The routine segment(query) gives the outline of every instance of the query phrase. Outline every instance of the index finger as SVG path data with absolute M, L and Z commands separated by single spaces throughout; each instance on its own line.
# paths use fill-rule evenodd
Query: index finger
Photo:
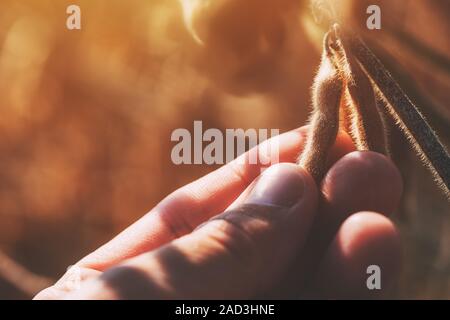
M 227 164 L 199 179 L 177 190 L 164 199 L 153 209 L 109 242 L 104 245 L 78 262 L 77 265 L 101 271 L 124 260 L 154 249 L 192 231 L 200 224 L 211 217 L 225 210 L 247 187 L 261 172 L 265 165 L 259 162 L 251 163 L 247 159 L 253 159 L 254 153 L 263 150 L 270 150 L 269 159 L 278 158 L 280 162 L 295 162 L 306 141 L 307 127 L 302 127 L 270 139 Z M 354 147 L 350 137 L 342 131 L 338 136 L 330 155 L 330 163 L 334 163 L 338 159 L 347 153 L 353 151 Z M 266 148 L 267 144 L 276 145 L 280 148 Z

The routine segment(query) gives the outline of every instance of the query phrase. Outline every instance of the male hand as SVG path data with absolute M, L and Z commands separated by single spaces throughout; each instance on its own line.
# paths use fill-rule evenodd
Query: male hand
M 273 138 L 279 140 L 279 156 L 281 164 L 274 165 L 260 174 L 263 166 L 236 160 L 171 194 L 148 213 L 112 240 L 81 260 L 53 286 L 42 291 L 34 299 L 232 299 L 255 298 L 364 298 L 377 297 L 386 291 L 398 275 L 400 262 L 400 246 L 399 237 L 395 227 L 388 217 L 395 209 L 401 196 L 402 186 L 400 174 L 392 162 L 382 155 L 371 152 L 356 152 L 350 138 L 344 133 L 340 133 L 329 157 L 330 168 L 319 188 L 305 170 L 293 163 L 304 146 L 307 131 L 304 127 Z M 371 264 L 381 267 L 381 290 L 369 290 L 366 285 L 367 269 Z M 80 286 L 73 285 L 74 272 L 79 276 Z M 258 150 L 250 150 L 243 158 Z

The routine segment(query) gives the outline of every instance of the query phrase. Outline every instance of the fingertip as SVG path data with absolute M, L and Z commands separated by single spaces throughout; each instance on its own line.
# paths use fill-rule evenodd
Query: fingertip
M 292 163 L 278 163 L 268 168 L 258 177 L 254 181 L 243 193 L 241 196 L 230 208 L 234 208 L 244 203 L 250 202 L 254 203 L 285 206 L 288 207 L 292 204 L 298 202 L 303 208 L 307 204 L 317 204 L 318 193 L 317 186 L 313 178 L 307 170 L 296 164 Z M 278 199 L 277 203 L 268 203 L 271 198 L 273 198 L 274 193 L 278 195 Z M 267 189 L 271 189 L 269 193 L 265 192 Z
M 399 203 L 403 189 L 402 179 L 398 170 L 391 160 L 384 156 L 378 153 L 369 151 L 358 151 L 347 154 L 334 165 L 326 175 L 322 184 L 322 189 L 326 202 L 326 206 L 332 208 L 332 211 L 347 215 L 356 212 L 366 210 L 378 212 L 389 215 L 395 210 Z
M 320 265 L 314 288 L 315 292 L 322 297 L 334 299 L 351 298 L 376 298 L 388 293 L 392 285 L 398 277 L 401 264 L 401 250 L 400 237 L 394 224 L 386 217 L 380 214 L 371 212 L 361 212 L 351 216 L 343 223 Z M 368 278 L 378 272 L 379 279 L 378 288 L 373 282 L 376 278 Z
M 282 166 L 288 175 L 295 175 L 301 179 L 304 185 L 304 194 L 303 198 L 309 202 L 316 203 L 318 198 L 318 190 L 317 185 L 314 179 L 310 173 L 305 169 L 297 164 L 291 163 L 282 163 L 278 166 Z
M 341 129 L 338 133 L 335 143 L 330 152 L 329 159 L 328 161 L 330 166 L 343 157 L 347 154 L 352 152 L 356 150 L 355 146 L 352 139 L 349 134 L 342 130 Z

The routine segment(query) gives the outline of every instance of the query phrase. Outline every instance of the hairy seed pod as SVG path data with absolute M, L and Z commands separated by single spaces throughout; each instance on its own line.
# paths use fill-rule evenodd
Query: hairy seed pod
M 349 42 L 350 47 L 355 56 L 376 85 L 376 87 L 385 103 L 383 105 L 387 108 L 387 112 L 391 115 L 423 162 L 430 170 L 439 186 L 444 192 L 448 199 L 450 199 L 450 155 L 418 109 L 411 101 L 383 65 L 363 42 L 362 40 L 356 37 L 352 37 Z
M 352 109 L 356 111 L 352 119 L 352 129 L 357 137 L 357 143 L 356 145 L 358 150 L 369 150 L 384 154 L 387 154 L 386 139 L 385 131 L 383 127 L 383 122 L 377 110 L 377 105 L 374 92 L 369 80 L 365 75 L 357 64 L 353 70 L 360 69 L 352 72 L 354 81 L 350 82 L 347 87 L 347 102 L 352 105 Z
M 298 164 L 306 169 L 313 177 L 319 185 L 326 171 L 326 164 L 328 153 L 335 141 L 339 127 L 339 108 L 342 94 L 343 82 L 338 72 L 333 63 L 329 45 L 329 33 L 324 38 L 324 49 L 321 64 L 318 72 L 315 78 L 312 93 L 313 112 L 310 123 L 310 129 L 307 142 L 304 150 L 298 159 Z
M 351 131 L 349 132 L 353 139 L 358 150 L 369 150 L 381 153 L 386 155 L 386 139 L 382 121 L 377 106 L 376 99 L 372 84 L 370 80 L 361 67 L 359 63 L 348 49 L 346 36 L 344 34 L 340 39 L 340 58 L 340 62 L 346 87 L 345 96 L 347 110 L 346 115 L 350 118 L 351 126 L 350 124 Z
M 349 134 L 352 139 L 354 144 L 356 144 L 355 140 L 357 140 L 351 135 L 352 129 L 352 119 L 353 113 L 349 106 L 348 105 L 347 99 L 345 97 L 346 92 L 344 92 L 343 97 L 341 101 L 339 117 L 340 117 L 340 128 L 344 131 Z

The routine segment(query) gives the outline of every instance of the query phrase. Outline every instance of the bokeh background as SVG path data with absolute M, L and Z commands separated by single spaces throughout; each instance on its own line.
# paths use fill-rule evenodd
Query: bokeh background
M 1 0 L 0 8 L 0 299 L 29 298 L 43 286 L 62 275 L 68 266 L 109 239 L 144 214 L 170 192 L 212 170 L 214 166 L 171 164 L 170 153 L 174 143 L 170 141 L 172 130 L 179 128 L 192 129 L 194 120 L 202 120 L 204 128 L 278 128 L 282 132 L 304 125 L 309 113 L 309 89 L 320 58 L 320 47 L 325 25 L 321 16 L 331 1 L 342 23 L 359 31 L 431 122 L 447 146 L 450 139 L 450 6 L 447 0 L 350 1 L 318 0 L 313 3 L 305 0 L 210 0 L 208 7 L 201 7 L 199 0 L 87 0 L 83 1 L 49 0 Z M 406 191 L 396 221 L 402 232 L 405 254 L 404 272 L 398 286 L 391 295 L 396 298 L 450 298 L 450 206 L 398 132 L 391 132 L 395 160 L 403 173 Z M 379 4 L 382 10 L 382 30 L 369 32 L 365 29 L 366 9 L 369 4 Z M 66 8 L 71 4 L 80 5 L 82 12 L 82 30 L 66 30 Z

